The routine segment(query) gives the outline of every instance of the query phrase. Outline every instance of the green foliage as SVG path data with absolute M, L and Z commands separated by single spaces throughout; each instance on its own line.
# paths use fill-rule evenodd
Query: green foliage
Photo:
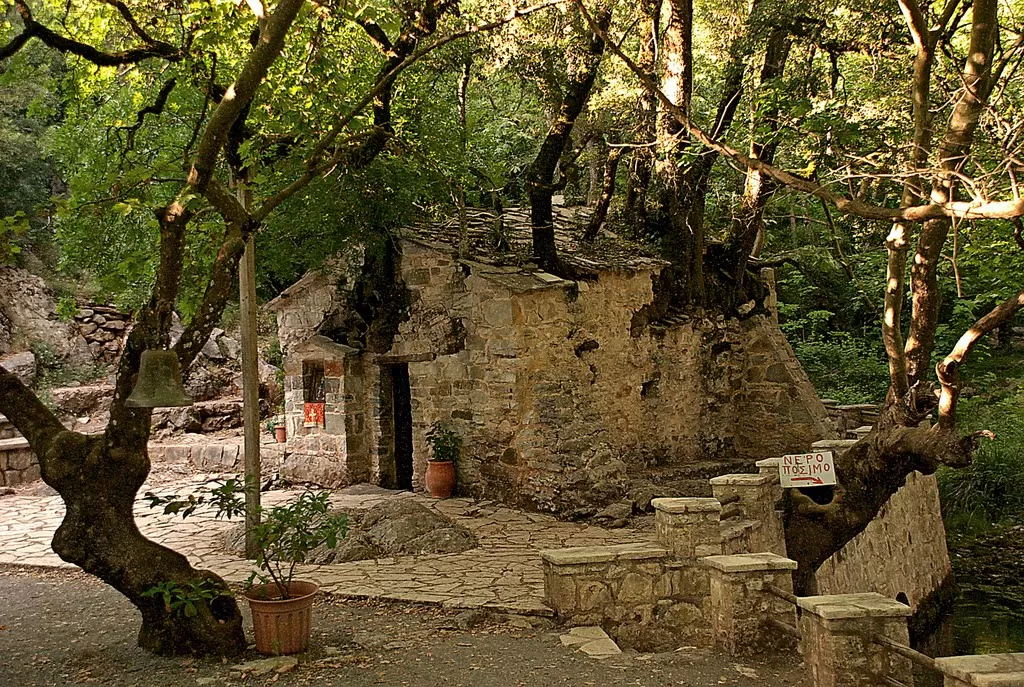
M 189 580 L 183 585 L 171 580 L 156 585 L 142 592 L 142 596 L 148 598 L 157 597 L 162 599 L 166 613 L 173 616 L 182 616 L 186 618 L 191 618 L 198 615 L 199 606 L 207 606 L 217 598 L 231 596 L 228 592 L 214 580 L 207 578 L 196 580 Z
M 23 211 L 18 210 L 14 215 L 0 218 L 0 264 L 13 264 L 22 250 L 17 241 L 28 234 L 28 222 Z
M 58 298 L 56 306 L 56 313 L 61 321 L 66 322 L 70 322 L 75 316 L 79 310 L 76 299 L 72 296 L 62 296 Z
M 204 488 L 193 494 L 182 497 L 175 495 L 158 495 L 153 492 L 146 492 L 144 497 L 149 503 L 149 508 L 163 507 L 163 513 L 173 515 L 180 514 L 183 519 L 192 515 L 202 506 L 209 506 L 213 508 L 217 519 L 224 518 L 229 520 L 233 517 L 245 515 L 244 499 L 240 498 L 242 482 L 236 478 L 229 478 L 213 488 Z
M 251 529 L 250 535 L 257 548 L 256 563 L 263 573 L 253 572 L 248 581 L 250 585 L 256 580 L 275 583 L 282 598 L 287 598 L 287 588 L 293 578 L 295 565 L 304 561 L 309 552 L 322 545 L 333 547 L 348 531 L 347 517 L 342 514 L 330 515 L 329 510 L 329 492 L 305 491 L 295 500 L 283 505 L 259 510 L 260 523 Z M 148 491 L 145 496 L 150 508 L 162 506 L 165 514 L 180 514 L 183 518 L 191 516 L 202 506 L 212 506 L 217 518 L 239 516 L 245 513 L 244 493 L 241 479 L 233 478 L 225 481 L 213 489 L 203 489 L 186 497 L 160 496 Z
M 440 422 L 435 422 L 426 434 L 426 439 L 431 451 L 431 461 L 441 462 L 448 461 L 454 462 L 459 458 L 463 441 L 460 435 L 449 426 Z
M 347 519 L 345 515 L 328 515 L 329 492 L 314 493 L 307 490 L 295 501 L 263 511 L 260 524 L 253 528 L 251 534 L 258 550 L 255 563 L 267 573 L 263 576 L 254 572 L 249 579 L 250 585 L 255 579 L 276 584 L 282 597 L 287 598 L 286 590 L 293 577 L 295 564 L 303 562 L 310 551 L 322 545 L 332 549 L 347 532 Z
M 35 341 L 30 344 L 29 349 L 35 356 L 37 368 L 36 387 L 43 390 L 62 387 L 77 383 L 84 383 L 96 380 L 106 374 L 106 370 L 96 363 L 74 364 L 60 357 L 50 344 L 43 341 Z
M 1009 521 L 1024 521 L 1024 387 L 1024 361 L 1018 354 L 994 354 L 974 368 L 965 367 L 965 385 L 970 385 L 973 395 L 960 401 L 959 409 L 963 432 L 986 429 L 996 432 L 994 441 L 983 440 L 970 466 L 960 469 L 941 469 L 938 475 L 942 506 L 951 538 L 957 540 L 986 532 Z

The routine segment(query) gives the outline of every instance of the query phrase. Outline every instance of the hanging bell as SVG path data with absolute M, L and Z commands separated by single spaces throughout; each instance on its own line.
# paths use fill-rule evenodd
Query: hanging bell
M 182 384 L 177 353 L 169 350 L 146 350 L 141 353 L 140 365 L 135 387 L 126 402 L 127 407 L 176 407 L 193 405 L 193 400 L 185 391 Z

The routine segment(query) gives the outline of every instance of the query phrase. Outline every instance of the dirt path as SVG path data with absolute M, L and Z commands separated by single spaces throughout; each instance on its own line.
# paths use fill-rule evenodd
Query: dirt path
M 671 685 L 769 687 L 806 684 L 799 661 L 790 655 L 738 660 L 708 651 L 686 648 L 664 654 L 626 654 L 602 660 L 593 659 L 561 645 L 558 629 L 543 619 L 528 620 L 520 616 L 488 616 L 424 606 L 324 600 L 315 607 L 313 647 L 291 670 L 258 675 L 233 669 L 233 662 L 155 658 L 134 645 L 139 620 L 133 607 L 116 592 L 84 573 L 0 567 L 0 687 L 22 687 L 87 684 L 146 687 L 248 685 L 312 685 L 358 687 L 378 685 L 425 687 L 551 687 L 556 685 L 658 687 Z M 251 651 L 235 663 L 262 658 Z

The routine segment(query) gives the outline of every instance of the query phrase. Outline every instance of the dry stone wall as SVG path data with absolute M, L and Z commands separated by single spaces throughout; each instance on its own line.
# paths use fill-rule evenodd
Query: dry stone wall
M 95 303 L 89 303 L 79 308 L 74 318 L 79 331 L 86 341 L 93 359 L 104 364 L 111 364 L 117 360 L 122 350 L 131 326 L 131 315 L 120 311 L 111 306 Z
M 916 610 L 920 602 L 946 582 L 951 572 L 935 476 L 915 472 L 908 476 L 904 486 L 886 502 L 876 517 L 865 529 L 822 565 L 816 575 L 818 594 L 837 594 L 855 591 L 873 591 L 892 599 L 902 598 Z

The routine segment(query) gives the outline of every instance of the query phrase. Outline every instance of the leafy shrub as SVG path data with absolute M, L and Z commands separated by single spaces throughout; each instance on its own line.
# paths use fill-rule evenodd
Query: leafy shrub
M 431 450 L 431 461 L 455 461 L 459 456 L 462 444 L 462 438 L 450 427 L 440 422 L 435 422 L 427 433 L 426 438 Z
M 809 378 L 822 397 L 833 398 L 843 403 L 879 403 L 883 401 L 888 390 L 889 382 L 887 361 L 880 344 L 862 339 L 854 338 L 847 333 L 833 333 L 829 339 L 815 339 L 794 342 L 794 350 Z

